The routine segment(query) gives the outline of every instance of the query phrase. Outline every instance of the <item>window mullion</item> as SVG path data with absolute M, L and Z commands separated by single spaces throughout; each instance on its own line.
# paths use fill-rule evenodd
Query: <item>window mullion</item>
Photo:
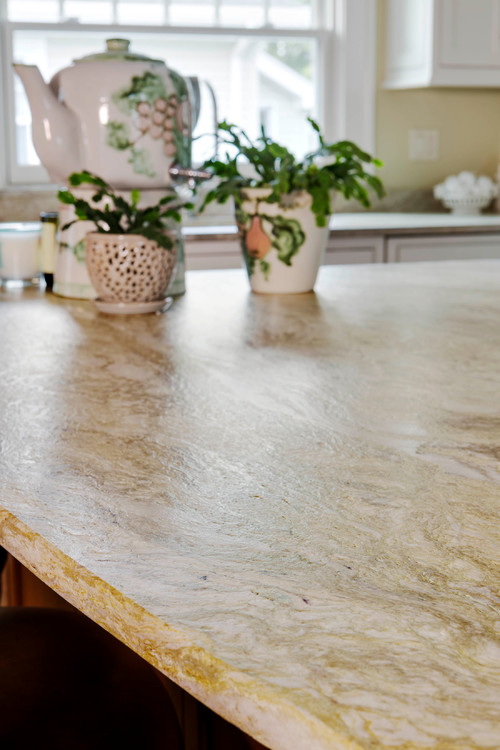
M 3 177 L 4 181 L 10 183 L 15 179 L 15 175 L 17 164 L 17 153 L 15 135 L 14 79 L 13 66 L 9 63 L 12 59 L 12 35 L 8 24 L 3 24 L 2 32 L 3 50 L 3 55 L 1 61 L 2 68 L 1 83 L 3 90 L 1 93 L 3 102 L 5 103 L 5 111 L 11 116 L 4 118 L 0 126 L 2 130 L 2 147 L 6 150 L 4 164 L 4 173 Z
M 270 0 L 263 0 L 264 4 L 263 3 L 264 19 L 264 25 L 267 26 L 269 25 L 269 16 L 270 4 Z
M 325 5 L 324 0 L 315 0 L 313 7 L 313 25 L 318 28 L 325 27 Z
M 371 153 L 375 147 L 375 129 L 374 114 L 375 110 L 376 28 L 377 4 L 376 0 L 335 0 L 335 41 L 330 56 L 330 62 L 325 62 L 324 74 L 327 80 L 331 71 L 331 88 L 336 91 L 336 97 L 325 95 L 329 110 L 324 119 L 330 123 L 336 138 L 348 137 Z
M 7 119 L 4 114 L 10 111 L 8 107 L 4 106 L 2 114 L 0 117 L 0 187 L 4 187 L 7 182 L 7 133 L 6 134 Z M 0 50 L 0 101 L 6 103 L 6 85 L 7 65 L 6 42 L 6 31 L 5 26 L 3 23 L 0 30 L 2 43 Z M 5 2 L 2 1 L 1 6 L 2 10 L 5 10 Z

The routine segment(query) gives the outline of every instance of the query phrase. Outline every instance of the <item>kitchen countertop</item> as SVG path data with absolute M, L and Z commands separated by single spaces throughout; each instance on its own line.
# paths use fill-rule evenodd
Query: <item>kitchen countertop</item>
M 108 317 L 97 312 L 91 302 L 65 300 L 35 292 L 0 294 L 0 543 L 50 586 L 206 704 L 274 750 L 471 750 L 500 748 L 500 557 L 499 377 L 500 367 L 500 260 L 321 268 L 316 294 L 281 296 L 251 295 L 241 270 L 189 273 L 187 294 L 163 315 Z
M 330 222 L 331 237 L 344 237 L 362 234 L 391 235 L 425 234 L 448 233 L 477 233 L 500 232 L 500 214 L 481 214 L 477 216 L 459 216 L 448 213 L 380 213 L 368 212 L 337 213 L 333 215 Z M 226 225 L 202 226 L 186 226 L 183 230 L 184 236 L 191 241 L 195 240 L 234 239 L 237 232 L 237 227 L 231 224 Z

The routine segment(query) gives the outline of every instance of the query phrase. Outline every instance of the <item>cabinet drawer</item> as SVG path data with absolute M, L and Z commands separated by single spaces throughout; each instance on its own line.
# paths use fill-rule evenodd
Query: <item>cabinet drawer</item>
M 240 245 L 238 239 L 206 240 L 198 239 L 185 241 L 186 270 L 194 270 L 236 268 L 241 268 L 243 264 Z M 382 236 L 368 236 L 368 237 L 340 239 L 329 238 L 325 255 L 324 264 L 352 264 L 382 262 L 384 242 Z
M 327 245 L 324 263 L 325 265 L 336 264 L 348 264 L 371 263 L 383 262 L 384 250 L 384 239 L 380 236 L 369 236 L 365 237 L 356 237 L 340 239 L 330 237 Z
M 500 258 L 500 234 L 482 234 L 478 235 L 465 235 L 422 237 L 394 237 L 387 240 L 387 262 L 407 262 L 441 260 L 479 259 L 494 258 Z
M 243 263 L 241 249 L 239 240 L 230 238 L 232 239 L 210 240 L 199 239 L 193 240 L 185 240 L 184 245 L 187 270 L 203 270 L 241 268 Z

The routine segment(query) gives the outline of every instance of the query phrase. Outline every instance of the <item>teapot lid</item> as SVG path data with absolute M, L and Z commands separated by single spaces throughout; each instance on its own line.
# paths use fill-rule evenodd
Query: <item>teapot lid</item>
M 104 52 L 94 53 L 72 61 L 76 63 L 92 61 L 138 61 L 151 63 L 165 65 L 163 60 L 154 59 L 147 56 L 134 53 L 129 51 L 130 41 L 126 39 L 118 38 L 111 38 L 106 40 L 107 50 Z

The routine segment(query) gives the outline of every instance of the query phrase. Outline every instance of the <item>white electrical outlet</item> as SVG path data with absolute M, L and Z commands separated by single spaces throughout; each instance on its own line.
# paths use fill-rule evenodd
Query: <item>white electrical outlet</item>
M 409 159 L 413 161 L 434 161 L 438 159 L 439 153 L 439 131 L 435 130 L 409 130 Z

